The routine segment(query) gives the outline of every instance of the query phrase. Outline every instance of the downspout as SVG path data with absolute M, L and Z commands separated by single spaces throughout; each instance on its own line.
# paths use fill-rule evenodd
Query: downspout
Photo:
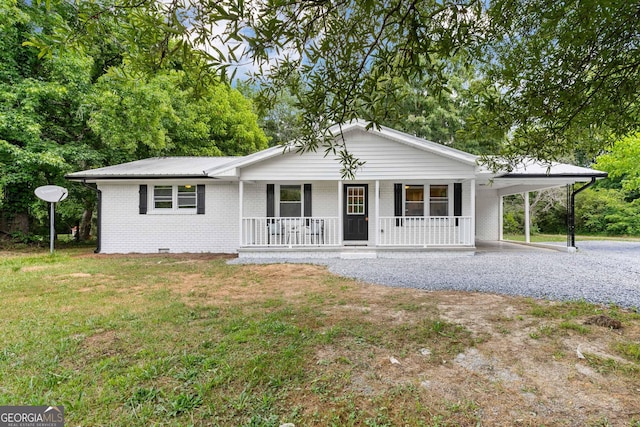
M 97 235 L 96 242 L 97 246 L 93 253 L 100 253 L 101 249 L 101 221 L 102 213 L 101 215 L 102 203 L 102 192 L 96 186 L 95 188 L 87 184 L 84 178 L 80 183 L 87 188 L 91 189 L 91 190 L 96 192 L 97 196 Z
M 585 190 L 591 186 L 596 182 L 596 177 L 592 176 L 590 182 L 576 190 L 575 190 L 570 193 L 569 200 L 567 216 L 568 234 L 568 238 L 567 247 L 575 247 L 575 196 L 581 192 Z M 568 192 L 570 191 L 568 186 Z

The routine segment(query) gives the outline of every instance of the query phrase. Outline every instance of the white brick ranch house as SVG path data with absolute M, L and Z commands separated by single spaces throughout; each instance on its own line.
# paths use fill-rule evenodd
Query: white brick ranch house
M 355 122 L 342 127 L 349 152 L 365 163 L 353 180 L 342 180 L 339 161 L 321 152 L 298 153 L 275 147 L 242 157 L 179 157 L 153 158 L 69 174 L 67 179 L 96 185 L 100 195 L 98 251 L 104 253 L 135 253 L 182 252 L 237 253 L 241 256 L 347 256 L 351 255 L 392 256 L 404 251 L 415 253 L 434 250 L 473 250 L 478 240 L 502 240 L 502 196 L 587 181 L 607 175 L 603 172 L 564 164 L 554 164 L 550 167 L 535 164 L 507 173 L 494 173 L 479 165 L 476 156 L 384 127 L 379 130 L 366 130 L 366 123 Z

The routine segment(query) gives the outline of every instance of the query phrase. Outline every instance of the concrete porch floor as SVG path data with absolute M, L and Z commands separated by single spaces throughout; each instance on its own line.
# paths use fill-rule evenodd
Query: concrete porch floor
M 535 243 L 527 244 L 523 242 L 501 241 L 477 241 L 475 247 L 430 247 L 426 248 L 406 247 L 343 246 L 315 247 L 263 247 L 241 248 L 238 252 L 239 258 L 252 259 L 332 259 L 363 259 L 386 258 L 424 258 L 436 256 L 472 256 L 477 254 L 492 253 L 541 252 L 571 252 L 567 246 Z
M 529 243 L 513 241 L 482 241 L 478 240 L 476 243 L 476 252 L 482 253 L 493 252 L 522 252 L 531 251 L 529 252 L 546 251 L 575 252 L 575 248 L 568 248 L 565 243 L 560 242 L 554 243 Z

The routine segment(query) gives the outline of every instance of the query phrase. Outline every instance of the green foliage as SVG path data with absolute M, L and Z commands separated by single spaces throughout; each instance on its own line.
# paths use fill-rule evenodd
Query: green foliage
M 201 86 L 197 94 L 190 82 L 193 78 L 183 71 L 163 69 L 150 78 L 143 74 L 123 67 L 112 69 L 98 80 L 89 101 L 92 110 L 89 121 L 90 128 L 110 147 L 123 149 L 140 157 L 155 155 L 244 155 L 267 147 L 266 137 L 257 124 L 257 117 L 252 111 L 251 103 L 237 91 L 221 84 Z
M 615 139 L 637 129 L 640 105 L 637 101 L 640 89 L 636 82 L 640 75 L 640 52 L 635 47 L 640 17 L 640 3 L 621 0 L 608 1 L 551 2 L 544 0 L 499 0 L 490 2 L 487 14 L 488 25 L 487 64 L 484 71 L 491 82 L 501 88 L 500 95 L 485 102 L 483 125 L 490 129 L 509 131 L 511 135 L 505 154 L 525 153 L 539 158 L 556 159 L 579 149 L 587 159 L 592 158 Z
M 62 21 L 51 37 L 33 37 L 32 43 L 45 55 L 75 42 L 88 46 L 115 26 L 121 30 L 126 62 L 152 75 L 177 58 L 198 62 L 203 59 L 224 80 L 232 77 L 238 64 L 252 64 L 252 79 L 261 92 L 260 98 L 270 104 L 287 90 L 303 113 L 300 125 L 305 129 L 300 144 L 302 150 L 323 148 L 331 152 L 340 152 L 348 176 L 359 163 L 347 155 L 349 150 L 325 132 L 329 125 L 360 118 L 379 124 L 402 117 L 406 85 L 418 82 L 429 95 L 437 97 L 449 87 L 447 69 L 454 57 L 466 64 L 481 64 L 479 82 L 473 96 L 474 114 L 464 118 L 466 126 L 475 128 L 475 140 L 505 141 L 504 156 L 526 155 L 552 160 L 577 151 L 583 159 L 592 158 L 615 137 L 637 130 L 640 63 L 636 43 L 640 16 L 640 3 L 621 0 L 608 1 L 552 2 L 545 0 L 454 1 L 352 0 L 339 2 L 274 0 L 263 4 L 232 0 L 197 2 L 186 0 L 134 3 L 115 0 L 111 2 L 79 2 L 76 21 Z M 418 128 L 433 119 L 456 126 L 457 118 L 449 108 L 436 106 L 428 115 L 414 114 Z
M 413 79 L 402 88 L 397 114 L 381 121 L 384 124 L 422 138 L 475 154 L 492 154 L 498 151 L 500 139 L 495 139 L 482 133 L 478 133 L 470 124 L 473 122 L 476 111 L 475 99 L 482 84 L 482 80 L 475 71 L 474 67 L 462 64 L 459 60 L 448 60 L 449 64 L 443 71 L 446 77 L 447 82 L 442 91 L 437 92 L 429 90 L 427 78 Z
M 640 235 L 640 201 L 636 200 L 630 203 L 625 201 L 623 192 L 615 189 L 600 188 L 587 190 L 576 197 L 576 227 L 579 232 L 586 233 L 614 235 Z
M 203 62 L 165 61 L 166 49 L 182 49 L 185 58 L 190 58 L 191 49 L 163 33 L 169 27 L 158 24 L 163 18 L 155 11 L 149 11 L 150 15 L 124 14 L 106 20 L 94 7 L 105 7 L 88 1 L 72 6 L 64 2 L 30 2 L 2 0 L 0 6 L 0 104 L 0 213 L 12 232 L 16 226 L 25 236 L 48 219 L 47 205 L 36 198 L 32 191 L 40 185 L 55 184 L 70 187 L 70 197 L 59 207 L 57 223 L 60 231 L 68 232 L 81 218 L 90 222 L 96 195 L 86 188 L 72 185 L 64 180 L 65 173 L 133 160 L 151 155 L 229 155 L 246 154 L 266 147 L 266 137 L 259 127 L 251 103 L 238 92 L 214 78 L 209 78 Z M 90 44 L 83 49 L 48 49 L 49 45 L 61 42 L 62 28 L 82 30 Z M 137 25 L 151 20 L 157 24 L 152 32 Z M 144 61 L 131 61 L 141 50 L 151 55 Z M 90 16 L 101 17 L 95 21 L 80 23 Z M 87 15 L 90 10 L 99 15 Z
M 638 198 L 640 195 L 640 134 L 636 133 L 626 137 L 614 143 L 614 144 L 607 153 L 600 156 L 596 159 L 595 168 L 608 172 L 609 176 L 609 180 L 620 183 L 622 189 L 628 193 L 628 198 Z

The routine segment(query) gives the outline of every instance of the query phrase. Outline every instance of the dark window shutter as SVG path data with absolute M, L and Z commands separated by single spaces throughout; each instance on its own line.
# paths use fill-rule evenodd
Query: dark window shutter
M 147 212 L 148 197 L 147 194 L 148 194 L 147 185 L 140 185 L 139 188 L 139 214 L 146 214 Z
M 274 217 L 275 215 L 275 185 L 273 184 L 267 184 L 267 217 Z
M 312 189 L 311 184 L 304 184 L 304 217 L 312 217 Z
M 394 183 L 394 216 L 399 217 L 403 216 L 402 198 L 403 184 L 401 183 Z M 402 220 L 398 219 L 396 221 L 396 226 L 402 226 Z
M 197 185 L 197 214 L 205 214 L 205 185 Z
M 454 183 L 454 216 L 462 216 L 462 184 L 460 183 Z

